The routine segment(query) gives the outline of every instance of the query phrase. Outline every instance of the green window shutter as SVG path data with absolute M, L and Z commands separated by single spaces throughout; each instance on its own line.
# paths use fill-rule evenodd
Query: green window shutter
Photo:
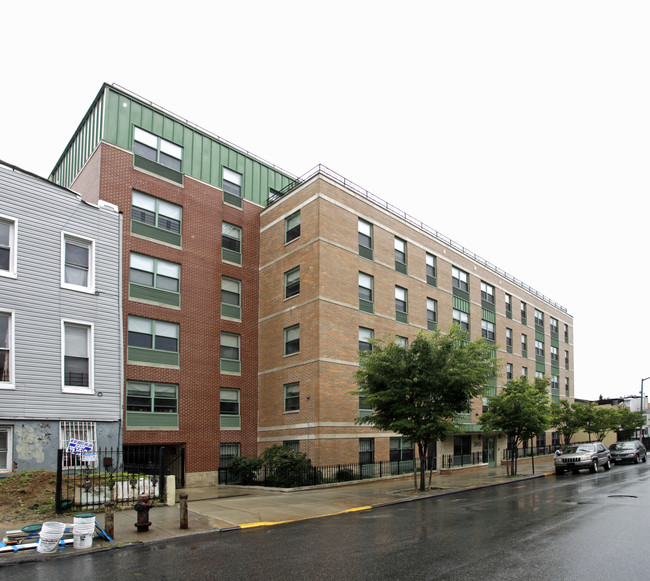
M 225 318 L 230 318 L 238 320 L 241 320 L 241 307 L 234 305 L 223 303 L 221 305 L 221 316 Z
M 183 174 L 175 170 L 136 154 L 134 154 L 134 166 L 157 175 L 174 182 L 183 185 Z
M 374 314 L 374 303 L 363 299 L 359 299 L 359 310 L 360 310 L 367 313 Z
M 178 428 L 179 424 L 178 417 L 178 413 L 164 413 L 142 412 L 126 411 L 126 423 L 127 427 L 143 427 L 174 428 Z
M 466 313 L 470 313 L 470 305 L 469 301 L 457 296 L 453 296 L 453 308 L 462 312 Z
M 373 260 L 373 249 L 365 246 L 359 245 L 359 255 L 366 259 Z
M 237 196 L 228 192 L 224 191 L 223 194 L 223 201 L 228 204 L 241 208 L 243 205 L 242 197 Z
M 221 358 L 220 361 L 220 369 L 221 373 L 241 373 L 241 362 L 237 360 L 232 360 Z
M 135 220 L 131 220 L 131 233 L 172 245 L 181 247 L 181 235 L 177 233 L 141 222 Z
M 229 428 L 231 429 L 236 428 L 241 428 L 241 418 L 239 415 L 221 414 L 220 417 L 220 429 Z
M 226 248 L 222 248 L 222 260 L 240 265 L 242 264 L 242 257 L 241 252 L 237 252 Z

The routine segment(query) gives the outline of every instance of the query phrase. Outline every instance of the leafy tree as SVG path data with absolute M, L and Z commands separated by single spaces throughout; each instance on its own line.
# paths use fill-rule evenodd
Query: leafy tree
M 620 424 L 619 417 L 619 410 L 615 408 L 598 406 L 594 411 L 595 422 L 594 420 L 592 427 L 597 436 L 598 440 L 603 441 L 609 432 L 617 430 Z
M 572 437 L 581 429 L 581 425 L 577 417 L 572 404 L 567 400 L 562 399 L 559 403 L 552 403 L 550 407 L 551 411 L 551 426 L 557 429 L 558 433 L 562 435 L 564 441 L 564 445 L 570 444 Z
M 446 334 L 438 330 L 430 333 L 420 332 L 414 341 L 407 347 L 399 345 L 391 337 L 374 343 L 372 351 L 363 352 L 360 357 L 360 367 L 356 375 L 358 390 L 353 394 L 365 397 L 374 410 L 373 414 L 358 419 L 358 423 L 371 425 L 378 429 L 396 432 L 409 439 L 417 448 L 420 461 L 420 490 L 425 490 L 426 457 L 430 443 L 442 439 L 452 432 L 456 431 L 455 420 L 458 413 L 466 411 L 469 400 L 481 394 L 486 383 L 495 376 L 497 362 L 493 355 L 495 347 L 480 339 L 469 342 L 467 334 L 457 326 L 452 326 Z
M 516 451 L 520 444 L 537 434 L 548 429 L 550 422 L 550 410 L 549 395 L 547 391 L 549 380 L 544 378 L 535 378 L 532 384 L 527 377 L 521 377 L 508 383 L 498 395 L 490 398 L 488 410 L 481 415 L 480 421 L 484 431 L 495 432 L 501 432 L 506 435 L 510 452 L 511 474 L 517 474 Z
M 629 439 L 633 438 L 636 432 L 645 426 L 645 416 L 642 411 L 636 412 L 632 412 L 628 407 L 623 407 L 618 409 L 618 418 L 619 424 L 618 428 L 619 432 L 619 437 L 622 439 Z
M 575 412 L 576 418 L 581 428 L 588 433 L 588 438 L 591 442 L 591 434 L 597 432 L 597 427 L 598 420 L 596 416 L 596 411 L 597 405 L 593 402 L 582 403 L 580 402 L 575 402 L 572 406 Z

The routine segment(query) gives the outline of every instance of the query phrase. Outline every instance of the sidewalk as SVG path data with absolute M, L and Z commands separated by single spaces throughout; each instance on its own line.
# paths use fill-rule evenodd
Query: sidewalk
M 429 489 L 422 493 L 415 490 L 412 476 L 386 480 L 361 481 L 287 491 L 254 487 L 222 486 L 176 490 L 176 506 L 155 506 L 150 510 L 149 519 L 152 523 L 147 532 L 137 532 L 135 525 L 137 514 L 133 509 L 119 510 L 114 513 L 114 539 L 112 543 L 102 538 L 95 538 L 91 549 L 74 549 L 71 544 L 57 550 L 57 556 L 78 554 L 137 543 L 145 543 L 209 532 L 223 532 L 328 516 L 341 513 L 372 509 L 391 504 L 511 482 L 515 479 L 539 477 L 553 473 L 553 456 L 535 457 L 535 472 L 533 476 L 530 460 L 520 460 L 517 477 L 507 477 L 505 466 L 458 469 L 433 474 Z M 0 567 L 23 561 L 49 559 L 51 555 L 38 553 L 33 549 L 24 549 L 19 551 L 0 553 Z M 180 529 L 179 494 L 188 494 L 189 529 Z M 7 530 L 15 530 L 32 523 L 12 523 Z M 104 527 L 104 514 L 97 513 L 97 523 Z M 60 519 L 67 523 L 73 522 L 71 515 Z M 0 528 L 0 539 L 7 531 Z

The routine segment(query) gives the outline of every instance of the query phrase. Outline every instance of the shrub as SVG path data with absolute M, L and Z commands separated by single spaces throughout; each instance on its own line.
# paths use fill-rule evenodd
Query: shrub
M 256 482 L 257 471 L 261 468 L 263 461 L 261 458 L 250 458 L 243 456 L 237 456 L 233 458 L 229 467 L 230 474 L 242 485 L 250 485 Z

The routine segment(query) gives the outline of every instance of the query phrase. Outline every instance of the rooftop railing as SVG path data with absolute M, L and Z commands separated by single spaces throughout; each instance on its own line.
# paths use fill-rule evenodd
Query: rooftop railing
M 280 191 L 271 193 L 266 204 L 271 205 L 290 192 L 319 174 L 325 176 L 371 202 L 426 233 L 432 237 L 471 259 L 534 296 L 563 312 L 568 313 L 567 309 L 527 284 L 506 272 L 455 241 L 365 189 L 341 175 L 323 165 L 319 164 L 301 176 L 292 181 Z

